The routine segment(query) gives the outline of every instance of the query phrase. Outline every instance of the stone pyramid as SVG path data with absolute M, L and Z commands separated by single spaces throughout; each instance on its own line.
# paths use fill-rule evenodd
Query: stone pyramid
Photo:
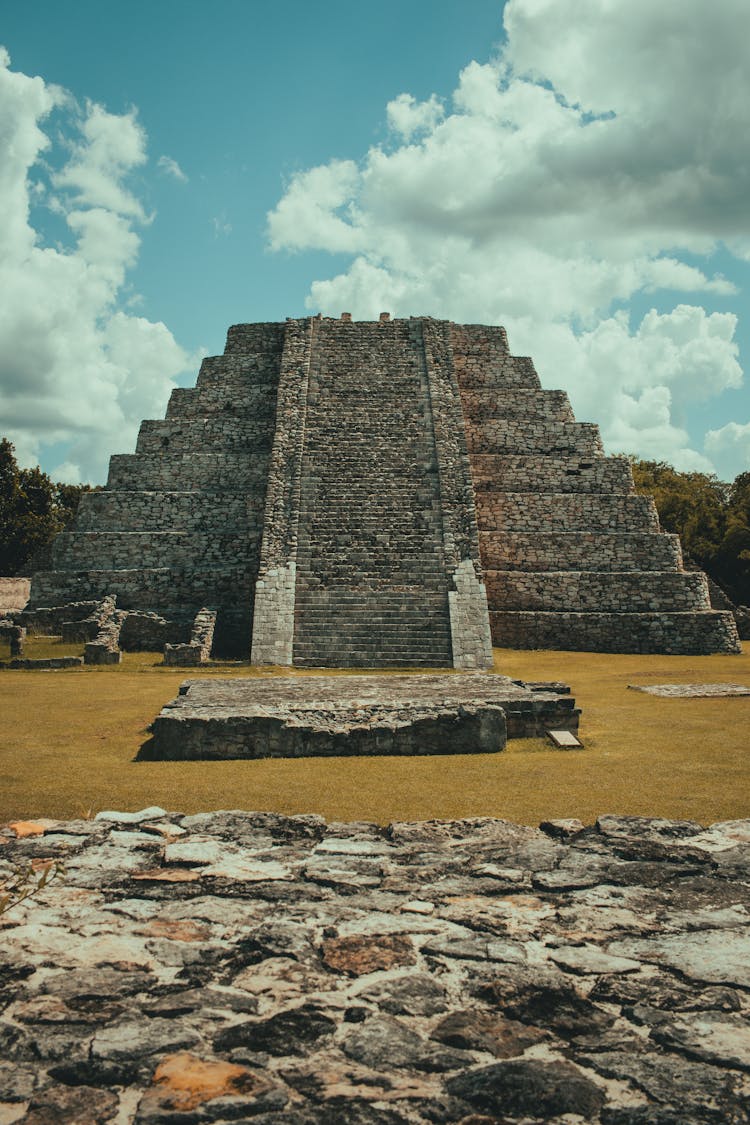
M 565 392 L 542 390 L 531 359 L 511 356 L 503 328 L 418 318 L 355 322 L 345 313 L 339 320 L 319 317 L 232 326 L 223 356 L 204 359 L 195 388 L 173 390 L 165 420 L 142 422 L 135 454 L 112 456 L 107 488 L 84 496 L 75 525 L 56 540 L 53 569 L 33 576 L 31 608 L 115 594 L 120 608 L 154 612 L 176 622 L 189 622 L 204 605 L 218 610 L 215 651 L 268 663 L 308 666 L 451 666 L 476 669 L 491 664 L 491 646 L 630 652 L 701 653 L 739 651 L 732 614 L 711 609 L 704 574 L 684 571 L 678 538 L 661 532 L 652 500 L 635 494 L 628 459 L 604 456 L 597 426 L 575 421 Z

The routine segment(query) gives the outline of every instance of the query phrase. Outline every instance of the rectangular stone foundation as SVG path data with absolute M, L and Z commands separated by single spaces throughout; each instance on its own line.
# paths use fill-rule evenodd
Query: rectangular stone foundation
M 321 756 L 484 753 L 500 751 L 509 737 L 535 737 L 551 727 L 576 731 L 580 713 L 564 685 L 553 685 L 564 690 L 539 690 L 502 676 L 477 674 L 320 677 L 315 676 L 263 679 L 189 680 L 182 683 L 179 696 L 166 705 L 150 727 L 153 736 L 138 756 L 145 759 L 213 759 Z

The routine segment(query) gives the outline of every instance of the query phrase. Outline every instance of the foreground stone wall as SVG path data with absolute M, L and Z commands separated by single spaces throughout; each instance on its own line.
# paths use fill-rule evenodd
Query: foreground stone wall
M 589 829 L 574 821 L 551 821 L 537 829 L 489 819 L 389 825 L 325 823 L 320 817 L 231 812 L 183 816 L 155 808 L 136 813 L 103 812 L 93 821 L 15 823 L 0 832 L 0 875 L 18 864 L 66 857 L 67 879 L 0 917 L 0 1120 L 31 1125 L 64 1121 L 191 1125 L 249 1120 L 282 1125 L 581 1122 L 603 1125 L 741 1125 L 750 1112 L 750 820 L 703 827 L 693 822 L 605 816 Z

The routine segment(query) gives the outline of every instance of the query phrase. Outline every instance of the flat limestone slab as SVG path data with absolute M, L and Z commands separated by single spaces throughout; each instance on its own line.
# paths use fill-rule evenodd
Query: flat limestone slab
M 141 749 L 140 759 L 210 759 L 397 754 L 441 754 L 495 752 L 503 749 L 507 737 L 538 737 L 551 727 L 578 730 L 579 711 L 564 685 L 553 685 L 561 691 L 546 690 L 550 685 L 527 685 L 500 675 L 466 674 L 316 676 L 234 679 L 190 679 L 181 684 L 179 697 L 167 703 L 151 725 L 152 739 Z
M 711 684 L 661 684 L 644 686 L 640 685 L 628 685 L 629 689 L 660 697 L 689 698 L 744 696 L 750 695 L 750 687 L 745 685 L 726 683 L 713 683 Z
M 582 748 L 582 744 L 574 734 L 564 728 L 563 730 L 550 730 L 546 733 L 555 746 L 562 749 L 577 749 Z

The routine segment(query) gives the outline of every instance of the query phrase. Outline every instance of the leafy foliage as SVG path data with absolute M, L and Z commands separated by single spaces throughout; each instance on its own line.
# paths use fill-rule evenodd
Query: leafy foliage
M 36 556 L 51 544 L 54 538 L 74 517 L 81 496 L 91 486 L 56 483 L 38 467 L 31 469 L 20 468 L 16 462 L 14 445 L 6 439 L 0 439 L 0 574 L 13 575 L 23 572 Z
M 631 460 L 637 492 L 653 495 L 663 529 L 680 535 L 684 551 L 721 586 L 737 604 L 750 604 L 750 472 L 742 473 L 730 484 L 720 481 L 716 476 L 695 472 L 681 473 L 665 462 Z
M 54 880 L 62 881 L 66 873 L 64 863 L 60 860 L 46 860 L 37 864 L 31 863 L 19 868 L 11 875 L 0 883 L 0 915 L 19 903 L 33 896 Z

